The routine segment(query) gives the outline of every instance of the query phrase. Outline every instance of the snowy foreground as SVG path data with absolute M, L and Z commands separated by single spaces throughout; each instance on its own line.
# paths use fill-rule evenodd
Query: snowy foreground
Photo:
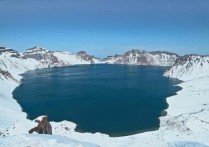
M 22 112 L 21 108 L 12 95 L 13 90 L 21 83 L 17 82 L 21 79 L 20 74 L 29 70 L 33 70 L 35 65 L 40 63 L 32 59 L 22 60 L 6 56 L 0 55 L 0 70 L 7 70 L 11 75 L 3 73 L 0 73 L 0 146 L 4 147 L 17 146 L 71 146 L 75 147 L 79 146 L 95 147 L 93 146 L 110 147 L 124 147 L 129 146 L 154 147 L 174 147 L 181 146 L 179 147 L 189 146 L 202 147 L 209 146 L 209 70 L 209 57 L 193 57 L 179 60 L 180 63 L 175 65 L 166 72 L 164 76 L 176 77 L 184 81 L 180 86 L 184 89 L 177 93 L 177 95 L 167 98 L 167 101 L 169 105 L 166 116 L 160 118 L 160 130 L 148 132 L 122 137 L 118 137 L 114 138 L 104 134 L 97 133 L 93 134 L 89 133 L 79 133 L 74 131 L 76 124 L 67 121 L 57 122 L 50 122 L 52 126 L 53 135 L 28 134 L 28 131 L 38 124 L 33 121 L 26 119 L 26 113 Z

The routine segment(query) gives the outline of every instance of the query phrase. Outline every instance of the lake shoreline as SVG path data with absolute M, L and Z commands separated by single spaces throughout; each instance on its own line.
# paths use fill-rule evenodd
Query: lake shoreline
M 182 81 L 173 78 L 171 79 L 163 76 L 163 74 L 167 68 L 163 67 L 141 66 L 117 65 L 106 65 L 91 65 L 68 67 L 52 69 L 47 69 L 31 71 L 21 75 L 24 79 L 22 84 L 13 91 L 13 97 L 17 100 L 23 111 L 27 113 L 27 118 L 32 120 L 41 115 L 48 115 L 49 121 L 62 121 L 64 120 L 71 121 L 78 124 L 75 131 L 82 133 L 87 132 L 95 133 L 98 132 L 106 134 L 112 137 L 121 137 L 159 129 L 160 123 L 159 117 L 162 117 L 162 113 L 168 106 L 166 101 L 166 97 L 175 95 L 181 88 L 174 86 Z
M 160 129 L 157 131 L 142 133 L 124 137 L 120 137 L 112 138 L 107 135 L 98 133 L 93 134 L 89 133 L 79 133 L 74 131 L 76 125 L 74 123 L 65 121 L 61 122 L 52 123 L 53 128 L 55 128 L 53 131 L 55 135 L 59 135 L 64 136 L 78 140 L 90 142 L 97 144 L 101 146 L 108 146 L 106 145 L 113 146 L 125 145 L 138 146 L 136 145 L 150 146 L 158 144 L 160 146 L 167 146 L 171 140 L 172 141 L 177 140 L 177 138 L 185 138 L 185 139 L 189 137 L 193 141 L 202 142 L 209 146 L 209 143 L 205 137 L 197 138 L 193 135 L 185 134 L 185 131 L 181 136 L 178 132 L 182 130 L 178 130 L 169 131 L 170 124 L 167 124 L 168 120 L 172 120 L 173 114 L 169 109 L 173 109 L 173 105 L 176 98 L 174 97 L 182 97 L 182 93 L 188 93 L 188 91 L 184 89 L 189 85 L 193 85 L 193 82 L 186 81 L 179 85 L 183 89 L 178 92 L 176 96 L 165 98 L 169 105 L 168 110 L 168 116 L 160 118 Z M 28 128 L 35 124 L 31 121 L 26 119 L 26 114 L 22 111 L 20 106 L 12 96 L 12 92 L 18 85 L 17 83 L 9 81 L 1 81 L 1 85 L 3 84 L 2 90 L 0 91 L 1 95 L 7 95 L 4 97 L 13 103 L 7 102 L 8 106 L 13 105 L 15 106 L 14 110 L 11 114 L 12 119 L 5 115 L 3 118 L 11 120 L 11 123 L 8 123 L 8 126 L 5 126 L 3 130 L 1 127 L 1 132 L 7 129 L 10 136 L 15 135 L 27 134 Z M 206 85 L 203 83 L 207 82 L 208 78 L 204 78 L 206 79 L 194 81 L 196 85 L 196 83 Z M 175 133 L 179 134 L 179 137 L 177 136 L 169 137 L 165 135 L 169 132 L 174 135 Z M 15 131 L 15 130 L 10 128 L 11 125 L 16 127 L 14 128 L 19 130 L 19 132 Z M 64 126 L 71 128 L 70 131 L 65 131 Z M 184 118 L 186 116 L 183 116 L 176 120 L 177 122 Z M 4 89 L 10 87 L 6 91 L 2 91 Z M 178 99 L 177 103 L 179 103 L 179 98 Z M 191 109 L 190 112 L 194 112 Z M 14 113 L 16 117 L 14 119 Z M 174 104 L 175 105 L 179 106 L 178 104 Z M 15 124 L 12 122 L 16 122 Z

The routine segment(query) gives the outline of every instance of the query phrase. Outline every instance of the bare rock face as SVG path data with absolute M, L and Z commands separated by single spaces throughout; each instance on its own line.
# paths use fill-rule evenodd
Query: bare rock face
M 86 53 L 85 51 L 81 51 L 79 52 L 75 55 L 83 60 L 88 61 L 90 61 L 91 64 L 94 64 L 94 60 L 92 59 L 99 59 L 95 57 Z
M 182 79 L 185 81 L 195 79 L 202 77 L 208 76 L 209 70 L 209 55 L 204 56 L 200 55 L 191 54 L 189 55 L 185 55 L 177 59 L 174 65 L 173 65 L 165 72 L 164 76 L 178 78 Z
M 56 67 L 61 65 L 62 66 L 64 65 L 69 66 L 69 62 L 62 59 L 62 56 L 65 56 L 65 53 L 54 51 L 50 51 L 42 47 L 33 47 L 28 49 L 22 54 L 22 58 L 25 59 L 31 58 L 36 60 L 40 62 L 45 65 L 48 65 L 50 67 Z M 78 60 L 88 61 L 92 64 L 94 64 L 94 60 L 100 60 L 94 57 L 95 56 L 90 55 L 83 51 L 81 51 L 74 55 L 75 56 L 76 56 Z M 73 54 L 69 54 L 69 58 L 72 58 Z M 58 54 L 59 54 L 59 57 L 55 56 Z
M 107 63 L 122 64 L 129 64 L 146 65 L 164 66 L 170 66 L 174 64 L 175 62 L 179 57 L 177 54 L 172 53 L 163 51 L 147 52 L 143 50 L 133 49 L 130 51 L 129 51 L 122 55 L 109 56 L 103 60 L 103 61 Z
M 21 82 L 17 80 L 10 74 L 12 73 L 10 73 L 6 70 L 2 70 L 0 67 L 0 79 L 4 80 L 1 78 L 3 77 L 8 80 L 10 79 L 18 83 L 19 83 Z
M 43 116 L 42 119 L 43 120 L 38 120 L 38 119 L 34 121 L 38 123 L 38 126 L 34 128 L 33 127 L 30 131 L 29 129 L 29 133 L 37 132 L 39 134 L 52 134 L 52 129 L 51 125 L 48 121 L 48 117 L 47 116 Z
M 4 53 L 6 54 L 10 54 L 11 57 L 14 57 L 19 58 L 20 56 L 18 52 L 10 48 L 2 47 L 0 47 L 0 55 Z

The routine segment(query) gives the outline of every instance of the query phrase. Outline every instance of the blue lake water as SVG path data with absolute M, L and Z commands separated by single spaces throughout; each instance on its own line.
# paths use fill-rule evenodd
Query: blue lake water
M 140 66 L 130 65 L 105 65 L 84 65 L 59 68 L 35 70 L 23 74 L 24 79 L 22 84 L 14 90 L 13 95 L 23 109 L 23 111 L 27 113 L 29 119 L 34 119 L 41 115 L 48 115 L 50 121 L 59 121 L 66 120 L 74 122 L 78 125 L 76 130 L 82 132 L 99 132 L 108 134 L 111 136 L 120 136 L 134 134 L 140 132 L 157 129 L 159 128 L 159 117 L 165 113 L 161 113 L 169 106 L 166 102 L 166 97 L 177 94 L 175 93 L 182 88 L 173 85 L 180 84 L 180 80 L 164 77 L 163 74 L 167 67 Z

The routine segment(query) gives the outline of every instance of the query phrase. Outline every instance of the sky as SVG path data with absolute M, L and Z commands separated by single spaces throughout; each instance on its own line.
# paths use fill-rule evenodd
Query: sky
M 200 54 L 209 54 L 209 0 L 0 0 L 0 46 L 6 46 L 17 50 L 21 52 L 28 48 L 36 46 L 42 46 L 52 50 L 61 50 L 75 52 L 83 50 L 98 57 L 104 57 L 108 55 L 121 54 L 131 49 L 138 49 L 150 51 L 160 50 L 174 52 L 181 55 L 193 53 Z

